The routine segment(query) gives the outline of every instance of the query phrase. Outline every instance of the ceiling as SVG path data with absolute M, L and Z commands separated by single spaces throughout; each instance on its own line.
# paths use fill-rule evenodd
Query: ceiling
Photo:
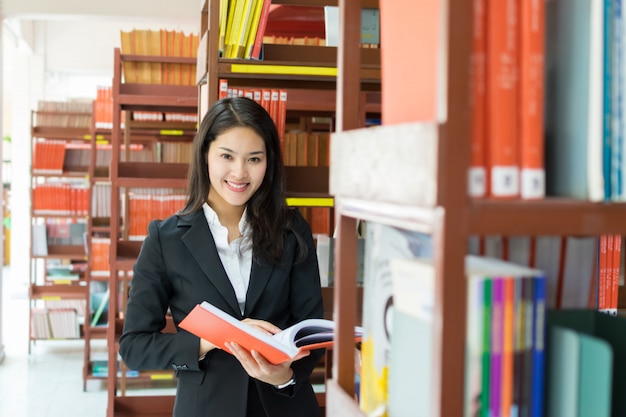
M 113 48 L 120 46 L 120 30 L 145 29 L 166 29 L 197 33 L 199 29 L 201 4 L 201 0 L 116 0 L 96 1 L 74 0 L 0 0 L 0 10 L 5 19 L 5 35 L 34 54 L 42 56 L 46 73 L 84 74 L 102 76 L 112 76 L 113 60 Z

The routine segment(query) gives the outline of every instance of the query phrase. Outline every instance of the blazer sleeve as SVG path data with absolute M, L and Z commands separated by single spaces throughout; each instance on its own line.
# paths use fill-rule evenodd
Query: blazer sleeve
M 154 221 L 149 224 L 148 233 L 134 267 L 123 330 L 119 343 L 121 357 L 131 369 L 142 370 L 151 370 L 171 368 L 177 370 L 200 370 L 198 361 L 199 341 L 197 337 L 186 332 L 168 333 L 161 332 L 165 327 L 172 288 L 166 272 L 160 237 L 160 228 L 163 222 Z

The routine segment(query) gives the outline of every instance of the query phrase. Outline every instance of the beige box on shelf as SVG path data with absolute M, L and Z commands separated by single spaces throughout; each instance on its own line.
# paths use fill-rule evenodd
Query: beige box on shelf
M 426 207 L 432 207 L 436 204 L 437 192 L 437 159 L 438 125 L 434 123 L 408 123 L 402 124 L 378 126 L 333 133 L 331 139 L 329 191 L 332 196 Z

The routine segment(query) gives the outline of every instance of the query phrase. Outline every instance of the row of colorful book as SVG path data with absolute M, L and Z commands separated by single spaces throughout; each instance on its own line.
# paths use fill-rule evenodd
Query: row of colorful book
M 137 55 L 163 57 L 177 57 L 196 58 L 199 41 L 198 34 L 185 34 L 184 32 L 161 29 L 161 30 L 134 29 L 130 31 L 121 31 L 121 54 L 126 55 Z M 137 62 L 133 61 L 123 61 L 123 75 L 125 83 L 181 85 L 195 85 L 196 69 L 196 63 Z
M 39 111 L 34 113 L 33 127 L 34 126 L 38 128 L 43 127 L 70 128 L 89 128 L 91 124 L 91 111 L 88 113 L 76 113 L 54 112 L 45 112 Z
M 76 310 L 72 308 L 53 308 L 49 309 L 39 308 L 33 308 L 31 311 L 31 339 L 76 339 L 80 338 L 80 326 L 78 316 Z
M 269 114 L 274 122 L 278 131 L 279 137 L 281 141 L 281 148 L 283 145 L 285 133 L 288 92 L 283 89 L 252 88 L 242 87 L 237 87 L 229 86 L 227 79 L 219 79 L 218 99 L 229 97 L 246 97 L 255 101 L 262 105 Z
M 263 40 L 271 5 L 271 0 L 220 0 L 219 19 L 219 50 L 223 58 L 260 59 Z
M 147 234 L 149 224 L 152 220 L 159 219 L 164 219 L 174 214 L 183 208 L 187 197 L 185 193 L 179 190 L 165 189 L 131 189 L 128 196 L 128 204 L 129 214 L 127 228 L 129 239 L 134 240 L 143 240 Z
M 300 132 L 286 131 L 283 145 L 284 149 L 283 159 L 286 166 L 329 166 L 330 136 L 330 132 Z
M 470 81 L 470 90 L 472 114 L 471 155 L 468 177 L 468 194 L 473 197 L 538 199 L 545 197 L 544 132 L 543 110 L 544 106 L 545 2 L 517 2 L 490 0 L 473 0 L 474 5 Z
M 76 184 L 63 182 L 51 183 L 39 184 L 33 187 L 32 192 L 32 206 L 34 215 L 63 215 L 84 216 L 88 216 L 89 200 L 89 188 L 84 184 Z

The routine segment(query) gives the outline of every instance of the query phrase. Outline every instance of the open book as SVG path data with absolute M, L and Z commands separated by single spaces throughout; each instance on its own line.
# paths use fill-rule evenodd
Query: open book
M 247 350 L 255 350 L 262 354 L 267 360 L 274 364 L 282 363 L 294 357 L 302 350 L 310 350 L 332 346 L 335 326 L 333 321 L 324 319 L 307 319 L 293 325 L 274 335 L 269 335 L 233 317 L 205 301 L 195 306 L 192 310 L 180 323 L 180 327 L 210 342 L 228 352 L 225 342 L 235 342 Z M 363 333 L 361 327 L 355 326 L 355 341 L 360 341 Z

